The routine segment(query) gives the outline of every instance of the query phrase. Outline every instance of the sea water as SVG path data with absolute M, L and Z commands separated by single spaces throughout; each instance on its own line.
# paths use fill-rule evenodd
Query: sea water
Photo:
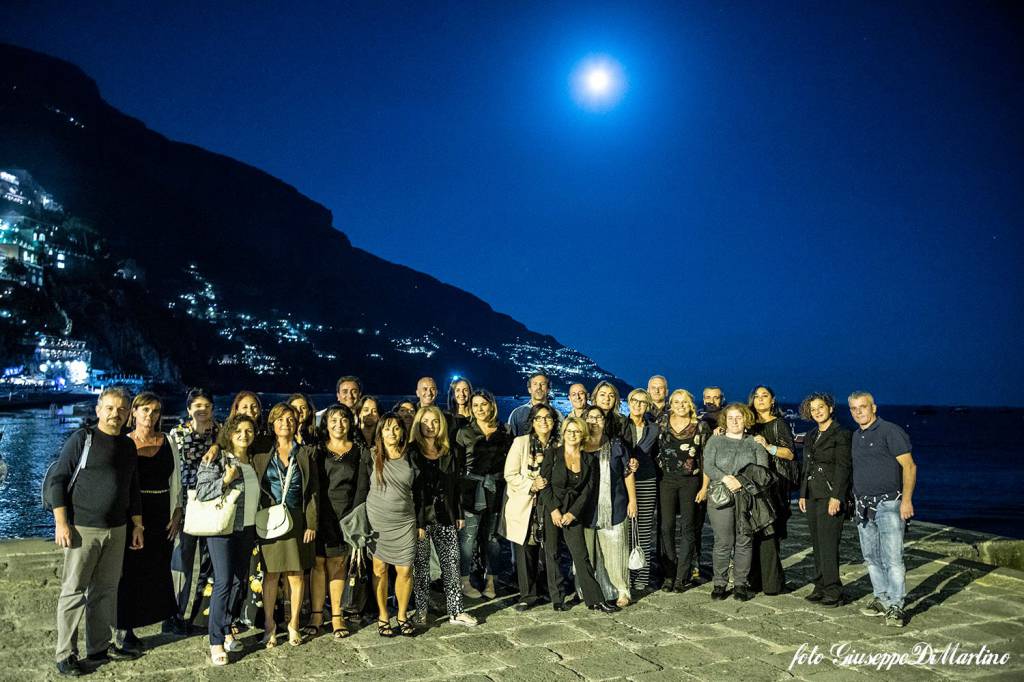
M 1024 428 L 1024 409 L 958 408 L 939 407 L 925 410 L 902 406 L 879 406 L 879 415 L 903 427 L 910 435 L 918 471 L 914 502 L 917 519 L 1015 537 L 1024 537 L 1020 522 L 1024 517 L 1024 497 L 1017 488 L 1024 479 L 1024 443 L 1015 436 Z M 0 414 L 0 471 L 6 466 L 6 476 L 0 484 L 0 538 L 53 536 L 53 516 L 41 509 L 40 486 L 47 468 L 57 456 L 65 439 L 80 425 L 80 419 L 52 417 L 47 409 L 32 409 Z M 504 397 L 497 399 L 502 420 L 522 399 Z M 231 398 L 218 398 L 215 403 L 218 419 L 226 415 Z M 320 408 L 333 402 L 333 395 L 315 395 L 310 397 Z M 399 398 L 392 396 L 379 399 L 382 412 L 391 408 Z M 287 396 L 270 393 L 261 397 L 266 407 Z M 183 405 L 170 401 L 164 406 L 167 413 L 183 413 Z M 850 428 L 853 424 L 843 406 L 839 407 L 840 420 Z M 797 432 L 804 432 L 811 425 L 798 420 L 792 423 Z M 569 408 L 564 400 L 555 403 L 563 412 Z M 63 410 L 71 414 L 70 405 Z

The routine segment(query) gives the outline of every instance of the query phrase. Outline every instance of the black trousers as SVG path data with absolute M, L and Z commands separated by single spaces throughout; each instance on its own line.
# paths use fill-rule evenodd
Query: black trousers
M 665 581 L 672 582 L 678 578 L 684 580 L 689 578 L 690 568 L 694 562 L 697 550 L 696 538 L 700 530 L 695 533 L 699 505 L 694 501 L 702 483 L 702 476 L 687 476 L 685 477 L 665 477 L 659 483 L 661 558 Z M 680 516 L 682 526 L 677 547 L 676 515 Z
M 520 601 L 525 602 L 535 601 L 541 596 L 538 591 L 538 577 L 542 574 L 544 569 L 540 554 L 541 546 L 537 544 L 524 546 L 513 542 L 512 545 L 516 567 L 517 579 L 520 595 Z
M 549 592 L 553 603 L 560 603 L 565 599 L 564 578 L 560 569 L 558 558 L 560 536 L 564 539 L 576 568 L 576 580 L 586 603 L 589 607 L 604 600 L 604 594 L 596 579 L 593 566 L 590 562 L 584 538 L 583 527 L 577 520 L 567 527 L 556 527 L 549 517 L 546 515 L 544 529 L 544 548 L 547 567 L 547 580 Z
M 763 591 L 766 595 L 776 595 L 782 592 L 784 585 L 784 574 L 780 556 L 780 538 L 775 534 L 766 537 L 759 533 L 753 536 L 753 558 L 748 582 L 751 590 L 755 592 Z
M 694 533 L 695 551 L 691 567 L 699 569 L 702 553 L 702 545 L 703 529 L 707 516 L 707 500 L 697 504 L 694 525 Z
M 842 585 L 839 574 L 839 546 L 845 519 L 842 509 L 835 517 L 828 514 L 828 499 L 806 499 L 806 513 L 810 533 L 815 566 L 814 591 L 830 598 L 837 598 L 841 596 Z

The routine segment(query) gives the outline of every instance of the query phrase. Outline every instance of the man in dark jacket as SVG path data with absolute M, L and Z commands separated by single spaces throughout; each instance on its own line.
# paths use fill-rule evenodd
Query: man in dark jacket
M 77 635 L 84 617 L 87 661 L 101 665 L 113 658 L 134 658 L 136 654 L 111 646 L 111 635 L 116 621 L 117 591 L 121 574 L 129 517 L 132 525 L 131 550 L 143 548 L 143 525 L 137 469 L 137 452 L 134 443 L 120 432 L 129 413 L 130 397 L 123 388 L 106 388 L 99 397 L 96 408 L 98 423 L 95 429 L 79 429 L 66 441 L 57 462 L 45 481 L 45 501 L 52 507 L 55 519 L 55 543 L 64 550 L 64 569 L 57 609 L 56 665 L 60 675 L 77 676 L 87 672 L 78 660 Z M 87 440 L 90 444 L 87 453 L 83 453 Z

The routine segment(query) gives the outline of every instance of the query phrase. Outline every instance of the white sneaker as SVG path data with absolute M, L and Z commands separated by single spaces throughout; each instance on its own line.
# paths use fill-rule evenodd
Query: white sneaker
M 227 639 L 226 637 L 223 647 L 226 652 L 238 652 L 243 651 L 244 647 L 242 643 L 236 639 Z
M 467 612 L 463 612 L 449 619 L 449 623 L 455 625 L 461 625 L 471 627 L 475 626 L 479 623 L 476 618 Z

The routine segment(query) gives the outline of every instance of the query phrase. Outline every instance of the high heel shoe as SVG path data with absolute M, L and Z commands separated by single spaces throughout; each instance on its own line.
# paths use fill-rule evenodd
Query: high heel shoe
M 336 614 L 332 612 L 331 616 L 333 637 L 336 641 L 348 637 L 351 633 L 344 620 L 343 613 L 344 612 Z
M 277 643 L 276 634 L 276 625 L 274 628 L 265 630 L 263 638 L 261 640 L 261 644 L 263 644 L 267 650 L 276 647 Z
M 301 632 L 297 629 L 288 624 L 287 628 L 288 632 L 288 644 L 294 647 L 300 646 L 303 642 L 303 637 Z

